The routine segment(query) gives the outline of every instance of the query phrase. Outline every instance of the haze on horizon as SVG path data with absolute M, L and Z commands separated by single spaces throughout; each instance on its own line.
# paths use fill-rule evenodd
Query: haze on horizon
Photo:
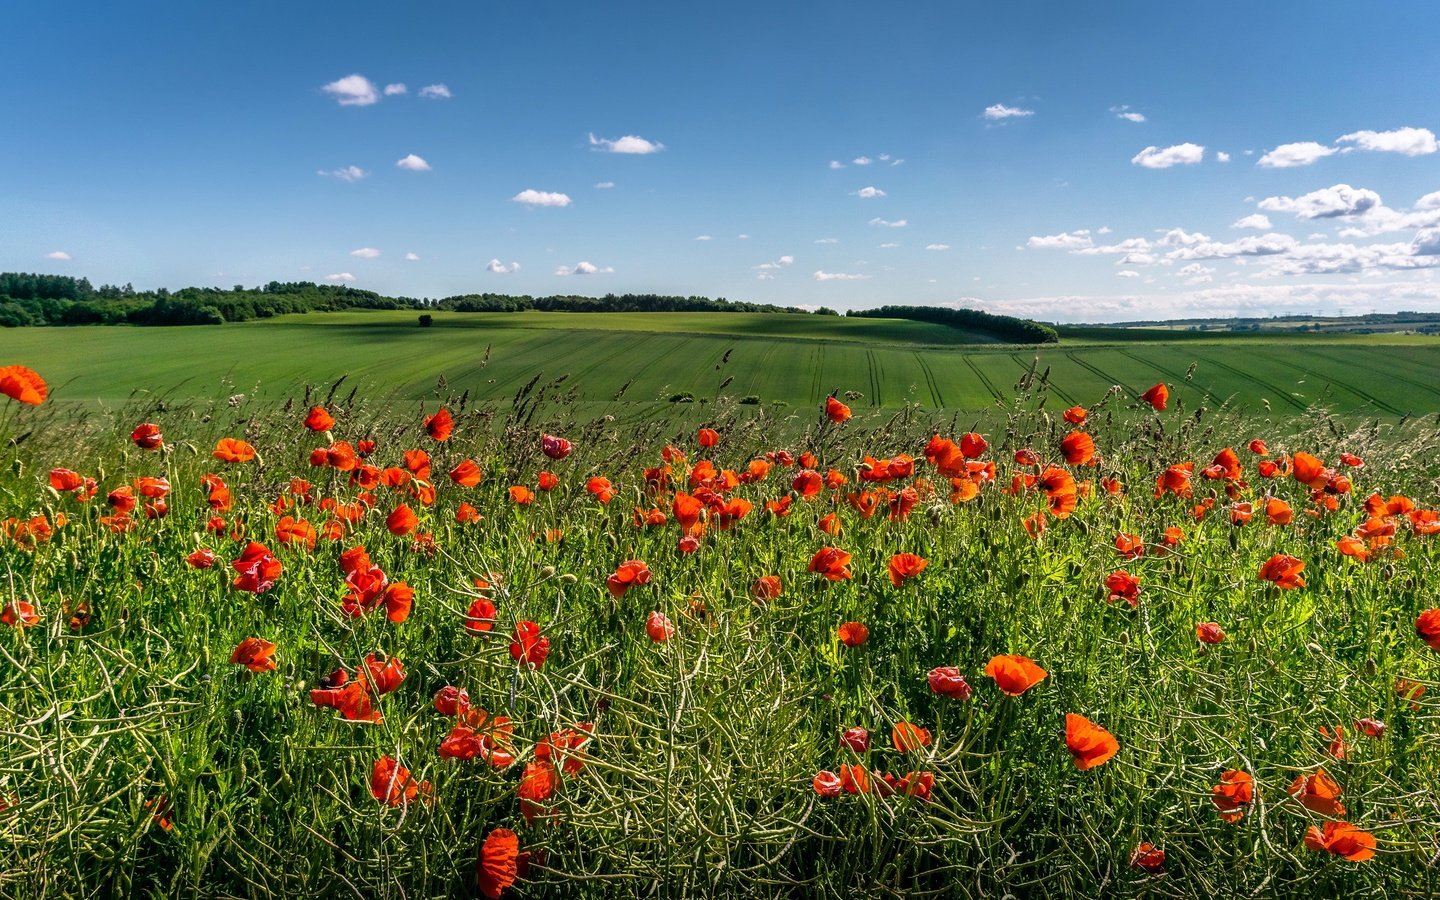
M 1163 4 L 989 4 L 735 3 L 701 10 L 654 2 L 515 4 L 349 2 L 344 4 L 51 3 L 16 0 L 3 15 L 11 39 L 0 61 L 0 102 L 11 138 L 0 145 L 0 270 L 69 274 L 145 288 L 326 280 L 405 296 L 653 292 L 846 310 L 888 304 L 951 304 L 1059 322 L 1440 309 L 1440 150 L 1434 85 L 1440 82 L 1440 7 L 1424 4 L 1211 3 L 1203 14 Z

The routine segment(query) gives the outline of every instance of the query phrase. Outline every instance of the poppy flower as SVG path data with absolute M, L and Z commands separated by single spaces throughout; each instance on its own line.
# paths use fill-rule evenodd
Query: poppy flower
M 1027 657 L 1020 655 L 996 655 L 990 660 L 985 670 L 985 674 L 993 679 L 1002 692 L 1010 696 L 1020 696 L 1047 677 L 1048 673 Z
M 541 448 L 544 455 L 553 460 L 562 460 L 572 452 L 573 445 L 569 440 L 559 437 L 542 433 Z
M 170 482 L 165 477 L 149 476 L 143 476 L 135 480 L 134 485 L 136 492 L 145 497 L 153 499 L 165 498 L 170 492 L 171 488 Z
M 928 566 L 928 561 L 914 553 L 901 553 L 891 557 L 888 568 L 892 586 L 899 587 L 908 579 L 918 575 Z
M 701 427 L 697 433 L 697 442 L 700 447 L 707 449 L 712 448 L 718 444 L 719 440 L 719 434 L 715 429 L 707 427 Z
M 1386 726 L 1384 722 L 1373 718 L 1361 718 L 1354 721 L 1354 727 L 1359 731 L 1374 739 L 1382 739 L 1385 732 Z
M 845 792 L 853 794 L 864 794 L 870 791 L 870 779 L 869 774 L 863 766 L 858 764 L 844 765 L 840 766 L 839 778 L 841 786 Z
M 849 580 L 853 576 L 848 566 L 851 559 L 851 554 L 838 548 L 824 547 L 815 553 L 810 562 L 808 568 L 809 572 L 822 574 L 829 581 Z
M 438 690 L 433 699 L 433 705 L 438 712 L 446 716 L 458 716 L 470 710 L 470 699 L 467 690 L 451 685 L 447 685 Z
M 1311 454 L 1304 452 L 1296 452 L 1293 457 L 1291 473 L 1295 480 L 1312 488 L 1323 487 L 1330 477 L 1330 473 L 1326 469 L 1322 460 Z
M 1221 774 L 1220 782 L 1212 787 L 1212 802 L 1222 820 L 1231 823 L 1239 821 L 1253 801 L 1253 777 L 1247 773 L 1239 770 L 1228 770 Z
M 337 422 L 322 406 L 315 406 L 310 409 L 304 423 L 305 427 L 311 431 L 318 432 L 323 432 L 331 430 Z
M 1327 751 L 1330 756 L 1337 760 L 1345 760 L 1347 753 L 1343 726 L 1337 724 L 1332 731 L 1328 726 L 1319 726 L 1318 732 L 1322 738 L 1328 742 Z
M 48 386 L 38 373 L 24 366 L 18 365 L 0 367 L 0 393 L 5 395 L 18 402 L 28 405 L 40 405 L 48 397 Z
M 1063 411 L 1062 416 L 1067 423 L 1078 425 L 1083 424 L 1088 416 L 1088 411 L 1085 407 L 1077 406 L 1073 406 Z
M 240 463 L 252 461 L 256 456 L 255 448 L 246 441 L 234 438 L 223 438 L 218 441 L 215 449 L 211 455 L 216 459 L 231 463 Z
M 1160 411 L 1166 408 L 1168 402 L 1169 392 L 1168 387 L 1162 382 L 1153 386 L 1141 395 L 1141 399 L 1150 404 L 1155 410 Z
M 607 577 L 606 584 L 607 589 L 613 597 L 623 597 L 630 587 L 646 585 L 650 580 L 652 574 L 643 560 L 627 560 L 619 565 L 614 573 Z
M 13 600 L 0 610 L 0 622 L 7 626 L 25 628 L 32 627 L 41 620 L 31 602 L 20 600 Z
M 673 636 L 675 628 L 668 616 L 658 611 L 652 611 L 646 619 L 646 632 L 652 642 L 661 643 L 668 641 Z
M 935 694 L 962 701 L 970 699 L 972 693 L 972 689 L 958 668 L 949 666 L 932 668 L 927 674 L 927 682 L 930 689 Z
M 1433 650 L 1440 652 L 1440 608 L 1432 608 L 1424 611 L 1417 617 L 1415 629 L 1417 635 Z
M 383 716 L 373 708 L 372 695 L 364 676 L 350 681 L 342 669 L 320 680 L 321 687 L 310 690 L 310 701 L 318 708 L 336 708 L 347 721 L 369 721 L 377 724 L 383 721 Z
M 806 469 L 799 472 L 792 481 L 792 489 L 804 499 L 811 499 L 820 494 L 824 486 L 823 477 L 816 470 Z
M 1343 452 L 1339 454 L 1339 459 L 1341 463 L 1349 467 L 1358 468 L 1364 467 L 1365 463 L 1363 459 L 1349 452 Z
M 418 517 L 407 505 L 401 504 L 392 511 L 386 518 L 386 527 L 393 535 L 402 536 L 412 533 L 418 526 Z
M 931 733 L 926 729 L 908 722 L 899 722 L 892 729 L 892 744 L 898 752 L 915 752 L 930 745 L 932 740 Z
M 277 647 L 274 643 L 255 637 L 245 638 L 234 650 L 229 660 L 231 664 L 243 665 L 253 673 L 261 673 L 274 670 L 278 667 L 273 655 Z
M 812 786 L 817 795 L 823 798 L 831 799 L 839 796 L 842 791 L 842 784 L 840 776 L 828 770 L 822 770 L 816 774 L 812 780 Z
M 758 601 L 767 602 L 780 596 L 782 591 L 781 579 L 776 575 L 767 575 L 758 578 L 752 586 L 751 596 Z
M 527 487 L 517 485 L 509 487 L 508 492 L 510 498 L 516 505 L 525 506 L 533 504 L 535 497 L 534 493 Z
M 1061 451 L 1067 463 L 1074 465 L 1085 465 L 1093 459 L 1095 450 L 1093 438 L 1087 433 L 1080 431 L 1072 431 L 1061 440 Z
M 1258 579 L 1271 581 L 1282 589 L 1291 589 L 1305 586 L 1306 582 L 1300 574 L 1306 564 L 1300 559 L 1291 556 L 1278 554 L 1270 557 L 1262 566 L 1258 575 Z
M 365 658 L 363 662 L 364 673 L 368 676 L 369 683 L 374 687 L 376 693 L 381 695 L 395 691 L 406 678 L 403 663 L 396 657 L 382 654 L 370 653 Z
M 1321 768 L 1309 775 L 1300 774 L 1287 788 L 1287 792 L 1309 810 L 1328 816 L 1344 816 L 1345 809 L 1338 799 L 1342 791 L 1341 786 Z
M 465 628 L 474 633 L 481 633 L 493 630 L 497 613 L 497 609 L 492 601 L 484 597 L 477 597 L 472 601 L 467 610 L 465 618 Z
M 547 812 L 540 804 L 552 798 L 559 784 L 559 774 L 554 764 L 547 760 L 537 760 L 526 765 L 515 793 L 520 801 L 520 809 L 528 824 L 532 823 L 537 814 L 543 814 Z
M 838 534 L 841 530 L 841 524 L 838 516 L 834 513 L 828 513 L 817 522 L 817 527 L 824 533 L 832 535 Z
M 539 625 L 527 620 L 516 623 L 509 649 L 512 659 L 537 669 L 543 666 L 550 650 L 549 638 L 541 635 Z
M 850 419 L 852 415 L 850 408 L 833 396 L 827 398 L 825 406 L 825 413 L 831 422 L 837 424 L 842 424 Z
M 1349 822 L 1337 821 L 1329 821 L 1324 824 L 1323 830 L 1316 826 L 1311 826 L 1307 829 L 1304 840 L 1307 849 L 1327 852 L 1355 862 L 1365 861 L 1373 857 L 1376 844 L 1374 836 L 1356 827 Z
M 1396 681 L 1394 687 L 1396 695 L 1410 702 L 1411 709 L 1417 711 L 1420 707 L 1419 700 L 1426 692 L 1426 687 L 1422 684 L 1401 676 Z
M 157 449 L 163 446 L 163 436 L 159 426 L 153 423 L 142 423 L 133 430 L 130 436 L 133 443 L 141 449 L 150 450 Z
M 837 628 L 837 637 L 845 646 L 856 647 L 864 644 L 868 638 L 869 634 L 868 628 L 864 623 L 851 621 L 843 623 Z
M 283 564 L 263 545 L 250 540 L 239 558 L 232 562 L 232 567 L 239 573 L 233 582 L 233 586 L 240 590 L 258 594 L 270 589 L 283 572 Z
M 1129 857 L 1129 865 L 1133 868 L 1140 869 L 1152 874 L 1157 874 L 1163 871 L 1166 856 L 1164 850 L 1147 841 L 1138 844 L 1132 851 Z
M 428 435 L 437 442 L 444 442 L 450 438 L 453 428 L 453 417 L 446 407 L 441 407 L 436 414 L 426 417 L 423 424 Z
M 602 504 L 608 504 L 615 495 L 612 483 L 606 477 L 594 476 L 587 481 L 586 490 L 593 495 Z
M 1119 747 L 1118 742 L 1111 733 L 1082 716 L 1072 713 L 1066 713 L 1066 745 L 1078 770 L 1086 770 L 1101 765 L 1117 754 Z
M 491 831 L 483 843 L 477 861 L 477 881 L 480 892 L 491 900 L 498 900 L 504 890 L 512 886 L 518 878 L 518 836 L 508 828 L 498 827 Z
M 846 729 L 840 736 L 839 741 L 841 745 L 857 753 L 863 753 L 869 751 L 870 737 L 868 730 L 859 726 Z
M 370 784 L 373 797 L 391 807 L 408 803 L 422 793 L 428 796 L 431 789 L 429 781 L 421 782 L 413 779 L 408 769 L 399 765 L 393 757 L 386 755 L 375 762 L 372 768 Z
M 156 798 L 144 800 L 144 808 L 152 812 L 152 821 L 164 830 L 169 831 L 173 830 L 174 826 L 172 819 L 173 811 L 172 805 L 166 796 L 162 795 Z
M 1197 624 L 1195 628 L 1197 638 L 1200 642 L 1208 644 L 1218 644 L 1223 642 L 1226 638 L 1225 633 L 1217 623 L 1211 622 L 1203 622 Z
M 124 485 L 109 492 L 106 499 L 108 505 L 120 515 L 125 515 L 133 511 L 138 504 L 130 485 Z
M 1134 534 L 1119 532 L 1114 539 L 1114 547 L 1123 560 L 1134 560 L 1142 558 L 1145 553 L 1145 545 L 1143 539 Z
M 1108 591 L 1107 602 L 1113 603 L 1117 600 L 1123 599 L 1133 607 L 1138 607 L 1138 593 L 1140 585 L 1140 576 L 1130 574 L 1127 570 L 1118 570 L 1109 574 L 1105 580 L 1105 586 Z

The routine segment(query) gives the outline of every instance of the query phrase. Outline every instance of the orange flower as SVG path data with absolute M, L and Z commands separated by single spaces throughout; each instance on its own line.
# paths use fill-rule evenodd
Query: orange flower
M 504 890 L 514 884 L 518 876 L 518 836 L 508 828 L 499 827 L 492 830 L 483 843 L 477 862 L 477 879 L 480 892 L 492 900 L 498 900 Z
M 764 602 L 772 600 L 780 596 L 782 591 L 782 582 L 778 575 L 767 575 L 758 578 L 752 587 L 751 594 L 754 599 Z
M 1266 456 L 1270 452 L 1265 442 L 1260 439 L 1254 439 L 1249 442 L 1248 447 L 1251 453 L 1261 456 Z
M 652 574 L 643 560 L 628 560 L 621 563 L 613 574 L 606 579 L 606 586 L 610 594 L 614 597 L 622 597 L 630 587 L 642 586 L 648 583 Z
M 1433 650 L 1440 653 L 1440 607 L 1424 610 L 1416 619 L 1416 634 Z
M 408 803 L 421 794 L 429 795 L 431 788 L 429 781 L 421 782 L 413 779 L 408 769 L 399 765 L 393 757 L 386 755 L 377 760 L 373 767 L 370 782 L 372 795 L 375 799 L 383 802 L 392 807 Z
M 890 579 L 893 586 L 899 587 L 908 579 L 919 575 L 928 566 L 928 561 L 914 553 L 903 553 L 892 556 L 888 565 Z
M 217 459 L 225 462 L 236 463 L 250 462 L 256 458 L 256 452 L 253 446 L 242 440 L 234 438 L 223 438 L 218 441 L 212 456 Z
M 478 464 L 472 459 L 467 458 L 453 468 L 448 474 L 451 480 L 459 486 L 469 488 L 477 486 L 482 481 L 482 473 Z
M 1293 511 L 1289 504 L 1282 500 L 1273 497 L 1266 500 L 1265 513 L 1270 524 L 1278 526 L 1289 525 L 1293 520 Z
M 1118 570 L 1109 574 L 1105 580 L 1105 586 L 1109 591 L 1107 602 L 1113 603 L 1118 599 L 1123 599 L 1133 607 L 1138 607 L 1138 594 L 1140 583 L 1139 576 L 1133 575 L 1124 570 Z
M 822 770 L 816 774 L 812 780 L 812 786 L 818 796 L 828 799 L 838 797 L 842 791 L 842 783 L 840 777 L 832 771 Z
M 913 752 L 929 746 L 932 740 L 931 733 L 926 729 L 907 722 L 900 722 L 893 727 L 891 736 L 893 745 L 898 752 Z
M 538 669 L 544 664 L 550 650 L 549 638 L 541 635 L 539 626 L 531 621 L 522 621 L 516 624 L 509 650 L 512 659 Z
M 851 559 L 851 554 L 837 548 L 825 547 L 815 553 L 810 562 L 808 568 L 809 572 L 822 574 L 827 580 L 833 581 L 848 580 L 853 576 L 847 565 Z
M 985 674 L 993 679 L 1002 692 L 1010 696 L 1020 696 L 1047 677 L 1047 672 L 1027 657 L 1020 655 L 996 655 L 990 660 L 985 670 Z
M 511 499 L 515 504 L 522 506 L 527 506 L 533 504 L 535 497 L 534 493 L 527 487 L 518 485 L 509 487 L 508 492 Z
M 251 541 L 238 559 L 233 561 L 232 566 L 239 574 L 233 581 L 233 586 L 240 590 L 258 594 L 270 589 L 283 572 L 283 565 L 264 545 Z
M 697 442 L 700 447 L 708 449 L 717 445 L 719 441 L 719 435 L 717 431 L 712 428 L 706 427 L 701 427 L 697 433 Z
M 412 533 L 418 526 L 418 517 L 407 505 L 401 504 L 392 511 L 386 518 L 386 527 L 393 535 L 402 536 Z
M 1138 535 L 1119 532 L 1114 541 L 1114 545 L 1121 558 L 1127 560 L 1137 560 L 1145 555 L 1145 543 Z
M 839 401 L 834 395 L 827 398 L 825 406 L 825 412 L 830 421 L 836 424 L 842 424 L 850 419 L 852 415 L 850 408 Z
M 276 527 L 276 538 L 281 545 L 288 546 L 298 545 L 303 547 L 307 550 L 313 550 L 316 543 L 316 530 L 307 520 L 295 518 L 287 515 L 280 519 Z
M 256 637 L 245 638 L 235 649 L 229 660 L 231 664 L 243 665 L 253 673 L 261 673 L 277 669 L 277 664 L 273 657 L 276 648 L 275 644 Z
M 1078 406 L 1074 406 L 1064 410 L 1062 415 L 1065 421 L 1072 424 L 1079 425 L 1083 424 L 1088 416 L 1088 410 L 1084 407 Z
M 1212 802 L 1222 820 L 1231 823 L 1239 821 L 1253 801 L 1253 777 L 1247 773 L 1239 770 L 1228 770 L 1222 773 L 1220 783 L 1212 787 Z
M 1083 465 L 1088 463 L 1093 459 L 1095 450 L 1093 438 L 1085 432 L 1079 431 L 1072 431 L 1062 439 L 1060 446 L 1067 463 L 1074 465 Z
M 1374 856 L 1376 841 L 1373 835 L 1357 828 L 1349 822 L 1337 821 L 1325 822 L 1323 830 L 1316 826 L 1310 826 L 1305 833 L 1305 844 L 1308 849 L 1315 851 L 1324 851 L 1357 862 L 1368 860 Z
M 851 621 L 843 623 L 837 628 L 837 636 L 840 641 L 847 646 L 852 647 L 863 645 L 868 638 L 869 632 L 867 626 L 860 622 Z
M 1384 722 L 1376 719 L 1367 717 L 1354 720 L 1354 727 L 1365 734 L 1369 737 L 1375 739 L 1379 739 L 1383 737 L 1386 727 Z
M 32 627 L 41 620 L 31 602 L 20 600 L 13 600 L 0 610 L 0 622 L 8 626 L 25 628 Z
M 674 634 L 675 628 L 668 616 L 658 611 L 652 611 L 646 619 L 646 632 L 652 642 L 661 643 L 668 641 Z
M 1044 470 L 1036 483 L 1040 486 L 1047 496 L 1050 512 L 1058 518 L 1068 518 L 1077 506 L 1078 500 L 1078 491 L 1074 477 L 1068 472 L 1057 467 L 1051 467 Z
M 328 431 L 334 427 L 336 421 L 322 406 L 314 406 L 310 410 L 304 422 L 306 428 L 315 432 L 323 432 Z
M 586 486 L 586 490 L 593 495 L 602 504 L 608 504 L 615 495 L 612 483 L 607 478 L 596 476 L 589 479 Z
M 1262 566 L 1258 575 L 1258 579 L 1273 581 L 1280 589 L 1292 589 L 1298 587 L 1304 587 L 1306 582 L 1300 575 L 1305 566 L 1304 562 L 1297 558 L 1286 555 L 1277 555 L 1269 558 Z
M 48 397 L 48 386 L 38 373 L 24 366 L 18 365 L 0 367 L 0 393 L 23 404 L 32 405 L 40 405 Z
M 473 633 L 481 633 L 493 630 L 497 613 L 497 609 L 492 601 L 484 597 L 477 597 L 471 603 L 467 610 L 465 618 L 465 628 Z
M 1328 816 L 1344 816 L 1345 809 L 1338 799 L 1343 790 L 1338 783 L 1321 768 L 1311 775 L 1299 775 L 1287 788 L 1287 792 L 1309 810 Z
M 1166 856 L 1164 850 L 1156 847 L 1151 842 L 1140 842 L 1132 851 L 1129 858 L 1129 865 L 1133 868 L 1141 869 L 1152 874 L 1160 873 L 1163 869 Z
M 1294 454 L 1292 474 L 1296 481 L 1313 488 L 1323 487 L 1330 477 L 1330 473 L 1325 469 L 1323 461 L 1311 454 L 1303 452 L 1298 452 Z
M 526 764 L 516 791 L 522 813 L 528 823 L 532 823 L 537 814 L 544 814 L 549 812 L 539 805 L 553 797 L 559 782 L 559 774 L 554 764 L 546 759 Z
M 1066 713 L 1066 744 L 1071 753 L 1076 767 L 1081 770 L 1087 770 L 1105 763 L 1117 753 L 1119 748 L 1118 742 L 1111 733 L 1082 716 L 1072 713 Z
M 806 469 L 800 471 L 792 481 L 792 489 L 804 499 L 810 499 L 820 494 L 824 486 L 823 478 L 817 471 Z
M 130 437 L 137 447 L 147 450 L 157 449 L 163 446 L 163 437 L 158 425 L 151 423 L 142 423 L 133 430 Z
M 869 774 L 862 765 L 858 764 L 841 765 L 839 776 L 841 786 L 845 792 L 853 794 L 861 794 L 868 793 L 870 789 L 870 783 Z
M 453 428 L 453 417 L 446 407 L 442 407 L 432 416 L 425 417 L 424 427 L 429 436 L 438 442 L 444 442 L 450 438 Z
M 1196 635 L 1198 640 L 1203 643 L 1210 644 L 1217 644 L 1223 642 L 1226 637 L 1225 633 L 1217 623 L 1211 622 L 1204 622 L 1196 625 Z
M 1332 731 L 1328 726 L 1318 726 L 1318 731 L 1321 737 L 1328 742 L 1327 753 L 1337 760 L 1345 760 L 1347 753 L 1343 726 L 1337 724 Z
M 1162 382 L 1153 386 L 1142 394 L 1141 399 L 1148 403 L 1157 411 L 1164 410 L 1167 406 L 1169 394 L 1167 386 Z

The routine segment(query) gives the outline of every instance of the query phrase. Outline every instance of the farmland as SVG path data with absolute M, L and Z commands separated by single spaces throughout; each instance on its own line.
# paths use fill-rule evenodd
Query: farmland
M 1031 365 L 1048 374 L 1056 402 L 1084 403 L 1118 384 L 1133 396 L 1158 377 L 1167 380 L 1184 407 L 1230 408 L 1282 415 L 1318 404 L 1337 412 L 1394 418 L 1440 410 L 1440 338 L 1411 335 L 1291 335 L 1200 333 L 1133 329 L 1068 329 L 1059 345 L 1038 349 L 995 344 L 960 330 L 920 322 L 804 315 L 592 313 L 437 314 L 434 328 L 417 328 L 413 312 L 366 311 L 285 316 L 263 321 L 206 328 L 42 328 L 6 330 L 1 337 L 8 358 L 46 367 L 60 402 L 120 401 L 135 395 L 205 398 L 246 392 L 281 399 L 299 385 L 329 386 L 342 377 L 371 396 L 410 401 L 432 396 L 440 377 L 450 389 L 476 400 L 506 400 L 535 375 L 565 380 L 576 401 L 626 410 L 658 410 L 670 398 L 690 393 L 697 401 L 725 396 L 807 407 L 838 388 L 850 392 L 856 409 L 894 409 L 911 403 L 932 409 L 978 411 L 1004 400 Z

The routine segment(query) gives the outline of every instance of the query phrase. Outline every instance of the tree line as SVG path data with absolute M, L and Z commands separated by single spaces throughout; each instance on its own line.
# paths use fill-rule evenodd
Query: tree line
M 967 308 L 956 309 L 941 307 L 887 305 L 875 309 L 847 311 L 846 316 L 854 317 L 905 319 L 945 325 L 952 327 L 982 332 L 1012 343 L 1058 343 L 1059 337 L 1056 329 L 1041 323 L 1021 318 L 994 314 Z

